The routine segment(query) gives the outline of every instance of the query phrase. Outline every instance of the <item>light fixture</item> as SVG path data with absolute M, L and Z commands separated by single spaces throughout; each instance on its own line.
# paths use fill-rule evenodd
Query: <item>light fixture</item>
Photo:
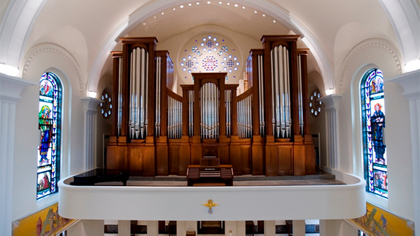
M 334 90 L 335 89 L 328 89 L 330 90 L 326 90 L 325 92 L 327 96 L 333 94 Z
M 90 91 L 88 92 L 88 96 L 92 98 L 96 98 L 96 94 L 98 93 Z
M 420 69 L 420 60 L 414 60 L 409 62 L 404 65 L 405 72 L 409 72 Z
M 0 64 L 0 73 L 2 73 L 10 76 L 14 76 L 18 75 L 19 71 L 20 70 L 16 67 L 11 66 L 3 64 Z

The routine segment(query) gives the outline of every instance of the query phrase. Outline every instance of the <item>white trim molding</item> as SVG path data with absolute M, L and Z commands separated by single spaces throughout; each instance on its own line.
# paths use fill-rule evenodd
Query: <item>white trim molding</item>
M 327 143 L 328 167 L 335 169 L 340 168 L 338 155 L 339 153 L 339 141 L 338 130 L 339 126 L 338 121 L 338 105 L 342 95 L 331 94 L 333 95 L 326 96 L 319 99 L 324 103 L 325 107 L 326 115 L 327 139 Z
M 23 90 L 27 87 L 37 85 L 37 83 L 6 75 L 0 73 L 0 155 L 0 189 L 2 189 L 0 196 L 0 208 L 2 212 L 0 215 L 0 235 L 12 235 L 12 222 L 13 182 L 14 151 L 15 135 L 16 105 L 21 98 L 20 95 Z
M 412 61 L 416 61 L 420 59 L 420 22 L 419 7 L 415 0 L 378 0 L 381 4 L 388 16 L 396 34 L 403 56 L 404 64 L 410 63 Z
M 404 91 L 403 95 L 407 98 L 409 102 L 410 120 L 410 127 L 412 159 L 413 186 L 414 212 L 415 224 L 414 224 L 416 228 L 415 233 L 416 236 L 420 236 L 420 201 L 419 203 L 420 195 L 420 171 L 419 173 L 420 165 L 420 136 L 419 138 L 420 130 L 420 70 L 407 73 L 394 77 L 386 79 L 386 82 L 394 82 L 398 84 L 402 87 Z
M 96 120 L 97 114 L 97 107 L 101 100 L 94 98 L 89 97 L 85 97 L 81 99 L 83 103 L 84 109 L 84 123 L 85 121 L 84 128 L 84 170 L 90 170 L 95 168 L 96 162 L 96 144 L 97 118 Z

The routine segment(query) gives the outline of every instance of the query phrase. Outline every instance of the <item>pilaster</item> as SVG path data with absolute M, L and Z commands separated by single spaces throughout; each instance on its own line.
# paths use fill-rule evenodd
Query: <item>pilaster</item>
M 412 159 L 413 187 L 414 210 L 415 226 L 417 226 L 415 230 L 415 235 L 420 236 L 420 202 L 417 200 L 420 199 L 420 171 L 419 173 L 420 165 L 420 144 L 419 146 L 420 140 L 419 134 L 420 132 L 420 69 L 412 72 L 402 74 L 392 78 L 387 79 L 386 82 L 394 82 L 398 84 L 402 87 L 404 91 L 403 95 L 407 98 L 409 102 L 410 132 L 411 143 Z
M 339 151 L 338 149 L 339 145 L 338 128 L 339 127 L 338 120 L 338 105 L 341 98 L 341 95 L 332 94 L 321 98 L 320 100 L 324 103 L 325 107 L 326 115 L 327 139 L 328 161 L 328 167 L 336 169 L 339 168 L 339 162 L 338 155 Z
M 3 235 L 7 236 L 12 235 L 12 220 L 13 180 L 14 156 L 15 131 L 16 109 L 16 105 L 21 98 L 20 95 L 23 89 L 29 86 L 33 86 L 37 84 L 23 79 L 2 74 L 0 74 L 0 155 L 0 189 L 2 189 L 0 196 L 0 208 L 2 212 L 0 215 L 0 235 Z
M 97 105 L 102 101 L 96 98 L 86 97 L 81 99 L 83 103 L 84 109 L 84 170 L 90 170 L 96 167 L 95 163 L 96 157 L 96 128 L 97 122 L 96 124 L 97 117 L 96 119 L 97 113 Z

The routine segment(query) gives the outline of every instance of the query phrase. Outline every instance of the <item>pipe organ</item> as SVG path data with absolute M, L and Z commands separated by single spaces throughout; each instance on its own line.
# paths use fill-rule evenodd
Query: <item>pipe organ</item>
M 297 49 L 298 36 L 294 35 L 262 36 L 263 49 L 252 49 L 246 63 L 246 73 L 249 83 L 249 89 L 237 96 L 237 84 L 225 84 L 226 73 L 192 73 L 194 84 L 181 85 L 182 96 L 172 91 L 174 80 L 174 67 L 168 51 L 156 51 L 157 38 L 122 38 L 123 52 L 112 52 L 113 60 L 113 93 L 117 100 L 117 114 L 112 116 L 112 134 L 107 150 L 107 169 L 128 169 L 131 174 L 148 176 L 163 175 L 185 175 L 189 164 L 199 164 L 203 156 L 217 156 L 222 164 L 232 164 L 235 175 L 248 174 L 264 174 L 268 176 L 283 175 L 302 175 L 315 173 L 315 164 L 314 149 L 309 131 L 307 96 L 307 71 L 306 63 L 307 49 Z

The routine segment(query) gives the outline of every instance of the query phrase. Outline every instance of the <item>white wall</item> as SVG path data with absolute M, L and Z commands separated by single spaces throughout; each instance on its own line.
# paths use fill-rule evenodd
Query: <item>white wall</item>
M 84 121 L 83 117 L 83 107 L 81 101 L 80 86 L 78 78 L 77 64 L 69 53 L 64 49 L 56 45 L 43 45 L 43 47 L 36 47 L 28 53 L 26 58 L 25 75 L 24 79 L 38 83 L 41 76 L 44 72 L 50 71 L 56 73 L 61 80 L 63 89 L 63 94 L 61 152 L 62 156 L 61 161 L 61 178 L 83 171 L 83 125 Z M 22 99 L 17 105 L 16 114 L 16 124 L 15 147 L 13 186 L 13 219 L 18 219 L 38 211 L 43 208 L 58 201 L 57 193 L 36 202 L 37 147 L 39 146 L 40 135 L 38 128 L 38 102 L 39 86 L 34 86 L 26 89 L 21 93 Z
M 359 84 L 362 76 L 369 68 L 377 68 L 382 70 L 385 79 L 397 75 L 401 72 L 400 60 L 396 49 L 390 44 L 383 40 L 378 40 L 372 39 L 360 43 L 353 48 L 349 53 L 343 63 L 342 70 L 337 77 L 336 81 L 342 92 L 340 101 L 338 114 L 339 124 L 339 155 L 340 169 L 363 177 L 363 167 L 362 169 L 363 158 L 361 154 L 362 142 L 360 129 L 361 125 L 360 110 L 360 93 Z M 410 134 L 408 101 L 401 95 L 403 91 L 401 87 L 393 83 L 385 82 L 385 97 L 386 117 L 385 140 L 387 147 L 388 158 L 389 196 L 388 200 L 378 197 L 370 196 L 373 194 L 367 194 L 367 200 L 388 210 L 401 216 L 412 220 L 414 217 L 412 183 Z

